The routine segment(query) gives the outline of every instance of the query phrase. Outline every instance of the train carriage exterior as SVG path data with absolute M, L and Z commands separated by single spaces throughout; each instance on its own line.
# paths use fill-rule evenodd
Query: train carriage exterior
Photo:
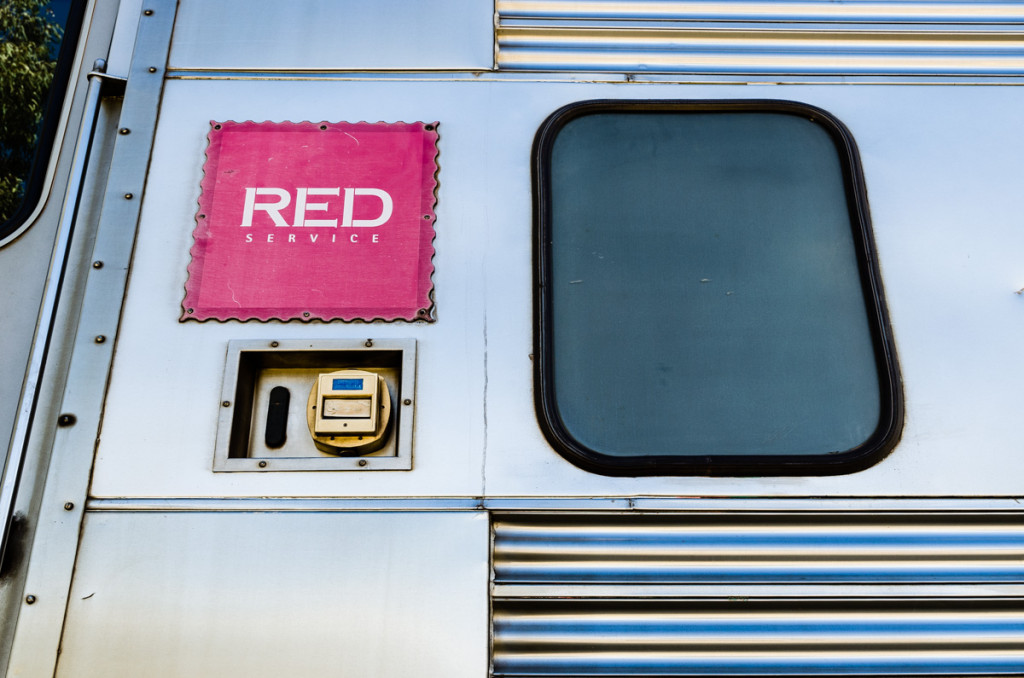
M 1020 412 L 1024 323 L 1024 2 L 444 0 L 440 2 L 70 1 L 63 46 L 24 203 L 0 231 L 1 430 L 9 441 L 0 490 L 3 532 L 1 665 L 10 677 L 181 676 L 957 676 L 1024 675 L 1024 426 Z

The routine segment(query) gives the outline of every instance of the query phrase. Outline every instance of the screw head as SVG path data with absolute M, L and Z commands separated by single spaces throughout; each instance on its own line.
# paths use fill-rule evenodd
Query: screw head
M 62 427 L 66 427 L 74 425 L 76 423 L 77 419 L 74 414 L 66 413 L 62 414 L 58 417 L 58 426 Z
M 124 197 L 126 200 L 130 200 L 133 199 L 134 195 L 133 193 L 126 193 L 125 192 Z
M 403 400 L 403 404 L 407 406 L 412 404 L 412 400 L 408 398 L 407 398 Z
M 71 511 L 74 507 L 74 503 L 70 502 L 66 502 L 64 505 L 64 509 L 67 511 Z
M 157 68 L 155 67 L 149 67 L 148 70 L 148 72 L 152 73 L 156 73 L 157 72 Z
M 104 265 L 102 261 L 97 260 L 92 263 L 92 267 L 95 269 L 101 269 Z
M 30 594 L 26 596 L 25 600 L 26 604 L 33 605 L 37 600 L 36 596 Z
M 230 401 L 224 400 L 226 401 L 222 401 L 222 407 L 226 407 L 224 408 L 230 407 L 231 404 Z
M 364 459 L 360 459 L 358 463 L 359 467 L 363 467 L 367 466 L 368 461 Z
M 127 135 L 131 133 L 129 128 L 120 128 L 119 130 L 119 134 L 123 135 Z
M 272 341 L 270 344 L 271 347 L 279 347 L 279 345 L 280 345 L 278 341 Z
M 100 344 L 104 343 L 106 341 L 106 337 L 103 335 L 97 335 L 94 339 L 95 343 Z
M 144 11 L 144 15 L 149 16 L 153 15 L 153 10 L 148 9 Z
M 372 339 L 368 339 L 364 342 L 364 346 L 368 348 L 373 346 L 373 341 Z
M 265 461 L 261 461 L 257 464 L 260 468 L 264 468 L 267 466 L 267 462 Z

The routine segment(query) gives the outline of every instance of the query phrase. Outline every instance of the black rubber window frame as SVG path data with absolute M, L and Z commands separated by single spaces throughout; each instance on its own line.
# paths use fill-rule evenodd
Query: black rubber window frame
M 566 105 L 549 116 L 537 132 L 532 151 L 534 278 L 534 395 L 537 418 L 545 438 L 560 455 L 583 470 L 607 476 L 706 476 L 731 477 L 776 476 L 822 476 L 854 473 L 873 466 L 892 451 L 902 434 L 904 408 L 902 382 L 883 292 L 869 214 L 865 182 L 856 144 L 849 130 L 838 119 L 822 109 L 799 102 L 779 100 L 589 100 Z M 822 126 L 832 138 L 839 156 L 862 288 L 865 298 L 879 384 L 880 407 L 879 426 L 860 446 L 844 452 L 815 455 L 676 455 L 624 457 L 605 454 L 581 444 L 568 432 L 559 415 L 553 385 L 552 304 L 547 292 L 551 271 L 551 156 L 555 140 L 563 127 L 578 117 L 605 112 L 779 112 L 804 117 Z
M 72 0 L 65 25 L 53 79 L 50 85 L 43 118 L 40 124 L 38 141 L 31 167 L 25 181 L 25 192 L 20 206 L 6 221 L 0 222 L 0 242 L 4 241 L 23 227 L 44 197 L 47 171 L 54 148 L 57 133 L 67 93 L 70 89 L 70 81 L 83 23 L 87 0 Z

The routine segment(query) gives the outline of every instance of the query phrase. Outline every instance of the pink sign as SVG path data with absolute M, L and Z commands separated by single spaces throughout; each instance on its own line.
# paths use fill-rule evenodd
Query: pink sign
M 432 280 L 433 230 L 437 164 L 437 123 L 298 123 L 212 122 L 181 319 L 433 320 Z

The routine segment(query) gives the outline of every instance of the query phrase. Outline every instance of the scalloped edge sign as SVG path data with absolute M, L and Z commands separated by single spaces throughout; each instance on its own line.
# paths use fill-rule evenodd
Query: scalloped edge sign
M 433 321 L 433 248 L 436 194 L 438 123 L 220 122 L 212 120 L 181 320 L 381 320 Z

